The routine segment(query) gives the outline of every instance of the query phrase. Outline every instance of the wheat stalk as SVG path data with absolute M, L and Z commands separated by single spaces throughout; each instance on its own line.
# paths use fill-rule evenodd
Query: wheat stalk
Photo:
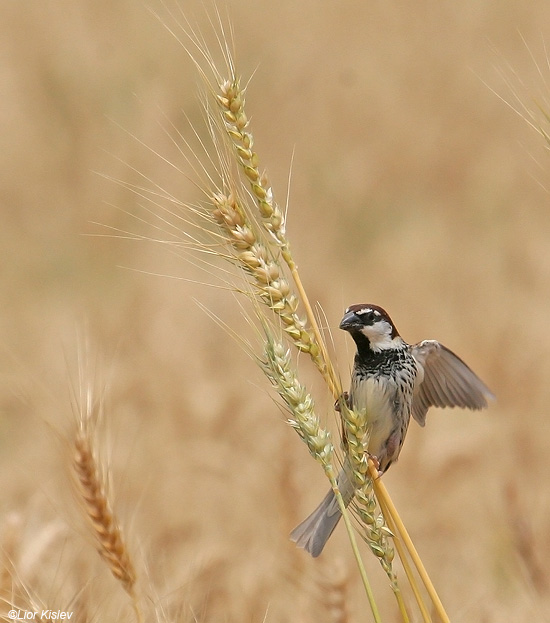
M 264 302 L 271 300 L 277 302 L 274 312 L 278 313 L 277 306 L 284 307 L 283 297 L 289 297 L 295 310 L 299 299 L 306 311 L 306 318 L 293 323 L 293 316 L 281 317 L 286 325 L 285 329 L 299 349 L 308 353 L 325 380 L 335 400 L 341 402 L 342 392 L 340 381 L 330 358 L 290 250 L 290 243 L 286 234 L 285 218 L 274 198 L 273 191 L 266 172 L 260 172 L 258 153 L 253 149 L 254 141 L 245 110 L 245 91 L 234 71 L 234 63 L 226 46 L 227 64 L 231 71 L 230 79 L 222 80 L 208 54 L 209 61 L 218 79 L 217 84 L 212 87 L 222 112 L 221 117 L 222 125 L 235 153 L 236 159 L 247 179 L 256 202 L 263 226 L 269 235 L 268 240 L 281 249 L 281 254 L 291 273 L 298 293 L 292 294 L 287 280 L 281 280 L 282 292 L 278 289 L 281 266 L 275 261 L 266 266 L 267 247 L 254 246 L 256 240 L 251 223 L 246 224 L 246 204 L 232 209 L 233 214 L 239 213 L 238 219 L 214 212 L 218 224 L 224 224 L 228 230 L 235 225 L 233 245 L 237 250 L 249 243 L 251 247 L 237 256 L 247 271 L 252 272 L 258 267 L 260 271 L 259 280 L 262 284 L 259 295 Z M 345 407 L 344 427 L 347 447 L 351 439 L 352 460 L 356 462 L 355 470 L 358 489 L 370 489 L 362 494 L 365 504 L 357 504 L 364 509 L 362 517 L 373 537 L 370 541 L 374 553 L 379 557 L 395 591 L 400 595 L 391 565 L 393 552 L 387 543 L 387 536 L 392 534 L 385 525 L 384 519 L 375 518 L 369 508 L 376 504 L 374 497 L 390 497 L 385 489 L 378 486 L 378 478 L 374 481 L 368 477 L 368 459 L 364 450 L 368 442 L 365 420 L 360 426 L 356 415 Z M 268 282 L 271 277 L 276 288 L 270 291 Z M 384 507 L 395 509 L 391 502 Z M 361 439 L 353 437 L 361 431 Z M 215 201 L 219 202 L 223 195 L 218 195 Z M 376 493 L 372 494 L 373 486 Z
M 228 240 L 236 251 L 238 260 L 252 277 L 260 298 L 281 318 L 285 331 L 299 349 L 308 353 L 325 380 L 334 397 L 339 400 L 342 394 L 339 379 L 333 367 L 293 259 L 287 237 L 284 217 L 273 196 L 266 172 L 260 173 L 258 166 L 259 158 L 253 149 L 254 141 L 244 109 L 245 95 L 234 73 L 230 80 L 219 81 L 217 100 L 222 109 L 221 121 L 237 160 L 248 181 L 257 206 L 263 228 L 268 234 L 266 247 L 258 244 L 258 234 L 254 232 L 254 221 L 247 216 L 247 203 L 237 204 L 232 196 L 219 194 L 213 196 L 217 207 L 214 213 L 215 220 L 229 235 Z M 305 421 L 298 396 L 305 399 L 305 390 L 296 391 L 289 361 L 290 354 L 279 344 L 274 344 L 271 336 L 266 335 L 265 357 L 262 367 L 295 418 L 289 421 L 306 443 L 311 454 L 323 467 L 338 500 L 374 617 L 378 621 L 380 616 L 355 541 L 345 502 L 341 495 L 333 466 L 317 445 L 318 420 L 313 416 Z M 362 472 L 359 487 L 365 504 L 357 503 L 364 512 L 359 516 L 366 521 L 367 541 L 388 575 L 405 622 L 409 621 L 392 567 L 393 551 L 388 544 L 385 522 L 366 509 L 376 505 L 369 476 L 366 455 L 361 444 L 362 452 L 355 469 Z M 293 294 L 287 281 L 281 278 L 282 268 L 278 261 L 267 263 L 268 249 L 273 246 L 279 251 L 291 273 L 298 293 Z M 305 306 L 307 319 L 296 320 L 295 311 L 298 299 Z M 287 297 L 291 297 L 292 306 L 288 315 L 282 314 Z M 353 414 L 348 410 L 350 418 L 348 424 L 353 428 L 351 420 Z
M 311 454 L 321 463 L 340 507 L 365 590 L 376 622 L 380 622 L 380 616 L 358 548 L 345 502 L 340 491 L 332 460 L 332 444 L 326 432 L 321 429 L 313 410 L 313 401 L 296 379 L 290 363 L 290 353 L 279 343 L 275 343 L 267 328 L 269 322 L 258 305 L 258 301 L 264 303 L 279 319 L 285 334 L 299 351 L 308 353 L 332 391 L 336 392 L 336 377 L 316 323 L 314 332 L 307 329 L 308 322 L 313 316 L 304 290 L 296 296 L 284 275 L 284 269 L 279 260 L 279 255 L 285 257 L 286 264 L 292 269 L 295 284 L 301 284 L 296 266 L 291 258 L 288 243 L 281 249 L 283 243 L 280 212 L 274 211 L 276 222 L 271 229 L 268 225 L 269 215 L 262 214 L 265 228 L 269 233 L 280 232 L 273 250 L 273 235 L 265 243 L 247 204 L 246 197 L 238 199 L 235 191 L 229 193 L 218 191 L 212 194 L 212 218 L 220 228 L 220 234 L 230 252 L 225 258 L 238 265 L 249 278 L 253 291 L 250 295 L 255 303 L 255 310 L 265 330 L 265 359 L 260 365 L 293 415 L 289 422 L 307 444 Z M 299 300 L 304 301 L 309 312 L 305 320 L 296 313 Z M 227 173 L 231 168 L 225 164 L 224 169 Z M 234 188 L 239 185 L 232 183 Z M 271 192 L 265 195 L 271 197 Z

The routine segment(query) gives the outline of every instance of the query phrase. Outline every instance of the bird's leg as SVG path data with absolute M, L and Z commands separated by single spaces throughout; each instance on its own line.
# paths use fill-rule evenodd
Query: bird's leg
M 378 477 L 381 477 L 389 468 L 393 462 L 397 461 L 402 444 L 403 436 L 401 430 L 394 430 L 390 435 L 377 457 L 369 453 L 369 458 L 373 461 L 378 473 Z
M 351 407 L 350 400 L 348 392 L 344 391 L 340 397 L 335 401 L 334 408 L 341 416 L 342 412 L 342 407 L 343 403 L 349 410 Z M 348 445 L 347 441 L 347 437 L 344 424 L 342 417 L 340 421 L 341 429 L 341 433 L 342 445 L 343 449 L 347 452 L 347 447 Z

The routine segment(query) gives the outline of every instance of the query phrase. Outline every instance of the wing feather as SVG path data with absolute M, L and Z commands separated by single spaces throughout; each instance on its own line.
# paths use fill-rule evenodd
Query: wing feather
M 457 406 L 476 410 L 486 408 L 488 399 L 494 399 L 494 395 L 472 370 L 456 355 L 450 350 L 435 340 L 425 340 L 411 347 L 412 354 L 423 370 L 424 374 L 423 379 L 416 391 L 413 401 L 412 414 L 420 425 L 424 427 L 427 411 L 431 406 L 442 407 L 453 407 Z

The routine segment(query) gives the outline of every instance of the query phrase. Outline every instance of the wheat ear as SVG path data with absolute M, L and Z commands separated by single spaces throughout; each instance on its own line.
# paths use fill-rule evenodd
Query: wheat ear
M 232 248 L 236 262 L 250 277 L 251 283 L 260 299 L 265 304 L 279 317 L 286 334 L 300 351 L 310 354 L 313 360 L 319 362 L 318 349 L 315 339 L 306 327 L 307 321 L 297 313 L 299 301 L 291 289 L 276 254 L 263 242 L 242 204 L 233 193 L 226 194 L 219 191 L 212 196 L 213 210 L 212 217 L 220 227 L 228 245 Z
M 265 358 L 260 363 L 262 368 L 283 400 L 290 414 L 288 422 L 297 432 L 306 445 L 313 458 L 321 464 L 325 470 L 332 465 L 334 450 L 330 432 L 321 426 L 319 418 L 315 412 L 314 400 L 299 380 L 292 364 L 291 353 L 282 343 L 274 340 L 272 335 L 266 329 Z
M 142 617 L 135 590 L 136 586 L 136 572 L 124 541 L 120 526 L 110 506 L 91 446 L 88 436 L 85 432 L 79 432 L 74 441 L 74 468 L 78 480 L 79 490 L 98 545 L 98 551 L 101 557 L 107 564 L 113 575 L 120 583 L 132 600 L 138 623 L 142 622 Z

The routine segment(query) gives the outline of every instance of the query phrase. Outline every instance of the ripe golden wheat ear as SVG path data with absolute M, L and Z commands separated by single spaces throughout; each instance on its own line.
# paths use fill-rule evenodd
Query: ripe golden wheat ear
M 76 420 L 75 425 L 76 429 L 72 445 L 73 470 L 77 492 L 82 504 L 80 505 L 88 520 L 88 524 L 97 546 L 98 553 L 113 575 L 130 598 L 137 623 L 142 623 L 142 615 L 137 592 L 137 576 L 134 564 L 121 527 L 121 523 L 115 513 L 107 492 L 105 474 L 98 460 L 95 447 L 96 429 L 102 408 L 101 404 L 96 398 L 88 377 L 89 355 L 87 347 L 84 356 L 80 352 L 78 386 L 73 388 L 73 410 Z
M 113 575 L 121 584 L 125 591 L 134 599 L 135 595 L 136 575 L 135 569 L 125 544 L 119 523 L 111 508 L 98 472 L 96 461 L 93 455 L 89 440 L 85 434 L 79 433 L 74 441 L 74 468 L 77 476 L 80 494 L 98 544 L 98 553 L 107 564 Z
M 74 440 L 74 469 L 77 479 L 78 489 L 92 532 L 97 544 L 97 551 L 115 577 L 129 596 L 136 615 L 137 623 L 141 623 L 143 619 L 136 590 L 137 575 L 132 559 L 124 539 L 120 523 L 112 509 L 105 488 L 93 451 L 89 432 L 79 431 Z

